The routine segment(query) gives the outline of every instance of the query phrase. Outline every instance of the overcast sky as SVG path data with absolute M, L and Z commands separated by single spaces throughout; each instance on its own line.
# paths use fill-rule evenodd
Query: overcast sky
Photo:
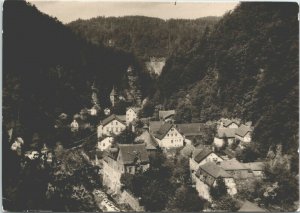
M 162 19 L 179 18 L 193 19 L 208 16 L 221 16 L 226 12 L 233 9 L 238 4 L 231 2 L 215 2 L 211 3 L 207 2 L 193 2 L 185 3 L 181 0 L 177 0 L 176 5 L 174 4 L 175 0 L 172 2 L 142 2 L 116 1 L 105 2 L 103 1 L 72 1 L 58 0 L 54 1 L 36 0 L 27 0 L 36 6 L 39 10 L 45 13 L 57 18 L 65 24 L 78 19 L 87 19 L 99 16 L 116 16 L 139 15 L 162 18 Z

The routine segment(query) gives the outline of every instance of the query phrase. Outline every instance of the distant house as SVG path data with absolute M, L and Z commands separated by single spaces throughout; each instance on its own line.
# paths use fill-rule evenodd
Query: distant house
M 100 151 L 102 151 L 107 150 L 111 145 L 113 141 L 113 137 L 105 137 L 105 138 L 99 141 L 98 140 L 97 147 Z
M 166 121 L 173 121 L 175 116 L 176 112 L 175 110 L 159 110 L 159 120 Z
M 149 158 L 144 144 L 120 144 L 117 148 L 111 149 L 108 156 L 104 157 L 103 164 L 103 184 L 115 193 L 119 192 L 121 188 L 121 184 L 120 180 L 122 174 L 126 173 L 133 174 L 133 175 L 137 172 L 143 172 L 149 169 Z
M 191 172 L 196 172 L 200 166 L 208 162 L 213 162 L 217 164 L 223 161 L 223 159 L 218 155 L 211 150 L 209 149 L 201 149 L 203 150 L 196 149 L 193 153 L 190 159 L 189 158 L 190 168 Z
M 220 124 L 220 127 L 218 128 L 230 128 L 235 129 L 239 127 L 239 122 L 234 120 L 227 119 L 223 119 Z
M 253 129 L 251 126 L 248 126 L 243 124 L 235 131 L 235 135 L 236 139 L 240 140 L 242 142 L 247 143 L 251 142 L 251 136 Z
M 235 140 L 235 133 L 236 129 L 230 128 L 220 128 L 217 130 L 217 134 L 214 139 L 214 143 L 217 147 L 221 147 L 225 142 L 226 140 L 230 146 Z
M 220 167 L 226 171 L 226 172 L 230 174 L 236 179 L 246 179 L 252 176 L 251 172 L 248 171 L 250 170 L 246 167 L 244 165 L 234 158 L 226 161 L 222 161 L 220 164 Z
M 200 136 L 204 133 L 202 132 L 203 126 L 206 124 L 200 123 L 187 123 L 183 124 L 176 124 L 176 128 L 178 129 L 180 133 L 184 135 L 185 140 L 186 144 L 191 144 L 194 137 Z
M 146 150 L 149 152 L 153 152 L 157 151 L 158 147 L 158 144 L 156 139 L 146 130 L 147 131 L 145 131 L 139 136 L 135 139 L 136 143 L 138 141 L 143 141 L 146 147 Z
M 247 201 L 245 201 L 242 205 L 240 209 L 239 208 L 238 212 L 267 212 L 267 210 L 260 208 L 257 204 Z
M 74 119 L 72 123 L 70 125 L 72 133 L 73 132 L 78 131 L 79 127 L 79 123 Z
M 154 133 L 154 137 L 155 137 L 160 147 L 163 148 L 169 149 L 170 148 L 176 148 L 184 146 L 184 139 L 183 135 L 179 133 L 179 132 L 174 124 L 164 123 L 157 132 Z
M 264 162 L 253 162 L 249 163 L 243 163 L 244 168 L 245 167 L 252 172 L 255 177 L 264 177 L 264 172 L 265 166 Z
M 209 162 L 205 164 L 200 166 L 196 173 L 196 190 L 198 191 L 199 195 L 200 196 L 208 200 L 209 201 L 211 201 L 210 188 L 214 186 L 216 186 L 216 179 L 221 177 L 224 181 L 224 182 L 227 187 L 227 191 L 229 195 L 235 195 L 237 192 L 236 185 L 232 175 L 229 174 L 220 167 L 216 165 L 216 164 L 212 162 Z
M 99 138 L 103 136 L 108 136 L 117 135 L 121 133 L 122 131 L 126 129 L 126 127 L 125 123 L 122 119 L 122 118 L 116 115 L 113 114 L 103 120 L 99 126 L 98 125 L 97 132 L 98 138 Z
M 105 108 L 104 111 L 105 116 L 106 115 L 110 115 L 110 109 L 109 108 Z
M 126 123 L 127 125 L 133 121 L 138 118 L 138 114 L 141 109 L 142 108 L 134 107 L 129 107 L 128 109 L 127 107 L 126 114 Z

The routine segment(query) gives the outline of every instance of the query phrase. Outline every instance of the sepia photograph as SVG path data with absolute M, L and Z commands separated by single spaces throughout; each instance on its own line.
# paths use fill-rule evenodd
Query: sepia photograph
M 2 210 L 6 212 L 292 212 L 299 211 L 299 7 L 298 2 L 195 1 L 173 0 L 162 1 L 98 0 L 7 0 L 3 2 L 2 53 Z

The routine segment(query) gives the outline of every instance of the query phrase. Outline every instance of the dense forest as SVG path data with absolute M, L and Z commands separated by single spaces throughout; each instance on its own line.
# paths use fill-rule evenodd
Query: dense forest
M 142 86 L 150 86 L 142 81 L 150 82 L 150 77 L 143 70 L 139 63 L 132 54 L 100 45 L 96 46 L 80 38 L 56 19 L 42 13 L 34 6 L 24 1 L 6 1 L 4 5 L 3 40 L 3 106 L 4 126 L 10 127 L 19 121 L 24 128 L 23 135 L 26 141 L 30 141 L 33 133 L 37 132 L 45 137 L 51 134 L 54 124 L 54 119 L 62 112 L 72 115 L 84 107 L 91 107 L 92 84 L 97 88 L 101 107 L 109 106 L 109 93 L 114 85 L 119 85 L 123 82 L 126 71 L 129 65 L 134 66 Z M 148 89 L 142 88 L 142 92 Z M 52 139 L 44 139 L 48 141 Z
M 254 139 L 260 146 L 261 153 L 266 153 L 271 145 L 282 144 L 285 151 L 297 155 L 298 139 L 298 67 L 299 62 L 298 47 L 298 6 L 294 3 L 242 3 L 232 12 L 225 14 L 212 30 L 205 32 L 190 51 L 171 56 L 167 62 L 158 81 L 158 89 L 153 96 L 157 103 L 164 103 L 166 108 L 176 108 L 178 112 L 178 120 L 184 122 L 202 122 L 219 119 L 221 117 L 238 117 L 245 121 L 252 121 L 255 126 Z
M 94 44 L 102 45 L 102 44 L 116 47 L 117 48 L 134 53 L 141 61 L 149 60 L 150 57 L 168 57 L 171 53 L 175 54 L 179 51 L 185 51 L 193 47 L 196 40 L 200 38 L 207 27 L 210 28 L 219 20 L 219 17 L 208 17 L 191 20 L 179 19 L 161 20 L 163 19 L 140 16 L 126 16 L 124 17 L 99 17 L 86 20 L 79 20 L 69 23 L 68 26 L 75 32 L 88 40 Z

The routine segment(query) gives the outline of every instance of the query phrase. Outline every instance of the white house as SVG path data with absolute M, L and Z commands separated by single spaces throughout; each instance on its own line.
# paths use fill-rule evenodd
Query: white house
M 182 134 L 176 129 L 175 125 L 167 123 L 164 123 L 157 132 L 154 133 L 154 137 L 157 139 L 158 145 L 162 148 L 167 148 L 165 149 L 171 148 L 175 148 L 184 146 L 184 138 Z
M 247 143 L 251 142 L 251 136 L 253 129 L 251 126 L 246 125 L 242 124 L 235 132 L 235 135 L 236 139 L 241 140 L 239 141 Z
M 200 196 L 208 200 L 208 201 L 212 201 L 210 193 L 210 188 L 216 186 L 216 179 L 221 177 L 224 181 L 224 182 L 227 187 L 227 193 L 232 196 L 236 194 L 237 192 L 236 185 L 234 180 L 232 176 L 225 171 L 214 163 L 213 162 L 209 162 L 205 164 L 200 166 L 196 173 L 196 190 L 198 191 L 199 195 Z
M 235 129 L 239 127 L 239 123 L 236 121 L 235 120 L 223 119 L 220 124 L 220 127 L 218 128 L 231 128 Z
M 99 141 L 98 140 L 97 147 L 97 148 L 102 151 L 106 150 L 110 147 L 112 142 L 113 142 L 113 137 L 105 137 L 105 138 Z
M 78 122 L 74 119 L 70 126 L 71 127 L 71 131 L 73 132 L 78 131 L 79 127 L 79 126 Z
M 202 165 L 208 162 L 213 162 L 217 164 L 223 161 L 223 159 L 211 150 L 207 149 L 195 149 L 192 154 L 191 158 L 189 160 L 190 168 L 193 178 L 193 176 L 198 169 L 200 165 Z
M 126 123 L 127 125 L 133 121 L 134 120 L 138 118 L 138 114 L 141 109 L 142 108 L 133 107 L 129 107 L 128 109 L 127 107 L 126 116 Z
M 120 134 L 122 131 L 126 129 L 126 126 L 123 120 L 118 116 L 113 114 L 103 120 L 99 126 L 98 125 L 97 132 L 98 138 L 102 137 L 103 136 L 111 136 Z

